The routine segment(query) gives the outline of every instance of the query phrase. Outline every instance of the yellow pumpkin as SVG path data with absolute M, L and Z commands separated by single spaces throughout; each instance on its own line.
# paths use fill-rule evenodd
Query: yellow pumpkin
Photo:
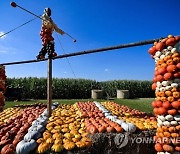
M 63 145 L 61 144 L 53 144 L 52 148 L 51 146 L 52 151 L 57 152 L 61 152 L 63 149 Z
M 54 133 L 56 134 L 53 134 L 52 138 L 55 139 L 64 137 L 63 136 L 63 135 L 59 133 Z
M 74 135 L 70 133 L 65 133 L 64 136 L 65 138 L 70 139 L 74 137 Z
M 76 146 L 79 148 L 85 148 L 86 147 L 86 143 L 83 141 L 78 141 L 77 143 L 76 141 Z
M 49 144 L 53 144 L 54 143 L 54 139 L 53 138 L 49 138 L 45 141 Z
M 63 145 L 66 150 L 71 150 L 75 148 L 75 143 L 73 142 L 65 142 L 67 143 L 63 143 L 65 144 Z
M 45 141 L 44 138 L 39 138 L 36 142 L 39 144 Z
M 38 147 L 37 149 L 37 153 L 43 153 L 50 149 L 51 145 L 45 142 L 42 142 Z
M 51 133 L 50 133 L 46 131 L 43 133 L 43 137 L 45 141 L 46 140 L 52 136 Z

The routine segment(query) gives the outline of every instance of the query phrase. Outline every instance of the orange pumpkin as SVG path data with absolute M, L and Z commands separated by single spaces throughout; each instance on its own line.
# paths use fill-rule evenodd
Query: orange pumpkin
M 172 146 L 168 145 L 163 145 L 164 152 L 165 151 L 172 153 L 174 152 L 174 148 Z
M 169 65 L 173 65 L 173 59 L 170 59 L 166 61 L 166 64 Z
M 165 91 L 166 96 L 172 96 L 172 92 L 170 91 Z
M 169 102 L 173 102 L 174 101 L 174 97 L 170 96 L 169 95 L 168 100 Z
M 178 112 L 177 111 L 176 109 L 170 109 L 169 111 L 168 109 L 168 114 L 173 115 L 174 115 Z
M 176 44 L 176 40 L 174 37 L 172 38 L 167 39 L 166 43 L 165 41 L 166 46 L 174 46 Z
M 171 73 L 176 71 L 176 65 L 168 65 L 167 67 L 167 71 Z
M 158 42 L 155 46 L 155 49 L 161 51 L 165 46 L 166 45 L 162 42 Z
M 172 135 L 168 132 L 164 132 L 163 135 L 164 133 L 164 137 L 170 137 Z
M 172 77 L 172 73 L 165 73 L 164 76 L 165 81 L 166 80 L 170 80 Z
M 164 151 L 162 145 L 160 143 L 156 143 L 155 146 L 155 150 L 159 152 L 163 152 Z
M 173 92 L 173 97 L 175 98 L 179 98 L 180 96 L 180 92 Z

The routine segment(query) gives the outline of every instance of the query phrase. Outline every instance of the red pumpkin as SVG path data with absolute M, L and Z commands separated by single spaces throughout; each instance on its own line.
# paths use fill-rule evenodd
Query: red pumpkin
M 161 81 L 165 80 L 164 79 L 162 75 L 157 75 L 156 80 L 157 78 L 157 81 L 161 82 Z M 167 74 L 167 73 L 166 72 L 166 74 Z
M 172 73 L 165 73 L 164 76 L 165 81 L 166 80 L 170 80 L 172 77 Z
M 176 151 L 180 152 L 180 146 L 176 146 L 175 149 Z
M 158 109 L 158 114 L 161 115 L 163 115 L 167 113 L 167 110 L 165 108 L 161 107 Z
M 164 152 L 165 151 L 172 153 L 174 152 L 174 148 L 172 146 L 168 145 L 163 145 Z
M 175 39 L 176 41 L 180 41 L 180 36 L 175 36 Z
M 155 108 L 157 107 L 156 102 L 157 101 L 153 101 L 152 103 L 152 107 Z
M 164 75 L 167 71 L 165 67 L 158 69 L 159 74 Z
M 177 42 L 175 38 L 169 38 L 166 42 L 166 46 L 174 46 L 176 43 Z
M 162 107 L 162 102 L 160 101 L 156 101 L 156 106 L 158 107 Z
M 180 102 L 179 101 L 175 101 L 171 103 L 172 107 L 176 108 L 174 109 L 179 109 L 180 107 Z
M 171 73 L 176 71 L 176 65 L 168 65 L 167 67 L 167 71 Z
M 164 151 L 162 145 L 160 143 L 156 143 L 155 146 L 155 150 L 159 152 L 160 152 Z
M 154 55 L 155 55 L 156 51 L 156 49 L 154 45 L 153 47 L 152 47 L 148 50 L 149 54 Z
M 179 62 L 176 66 L 179 70 L 180 68 L 180 64 Z
M 90 125 L 88 129 L 91 134 L 93 134 L 97 132 L 97 128 L 93 125 L 91 125 L 91 127 Z
M 158 84 L 154 83 L 152 85 L 152 90 L 156 90 L 157 85 Z
M 168 101 L 164 102 L 163 101 L 162 107 L 167 108 L 165 109 L 170 109 L 172 107 L 170 102 Z
M 114 127 L 108 126 L 110 127 L 105 128 L 107 129 L 107 132 L 114 132 L 115 131 Z
M 168 109 L 168 114 L 172 115 L 176 115 L 177 111 L 176 109 L 170 109 L 169 111 Z
M 161 42 L 159 42 L 155 45 L 155 49 L 161 51 L 165 46 L 165 44 Z
M 12 144 L 8 144 L 2 148 L 1 153 L 2 154 L 14 154 L 14 150 L 15 150 L 14 146 Z

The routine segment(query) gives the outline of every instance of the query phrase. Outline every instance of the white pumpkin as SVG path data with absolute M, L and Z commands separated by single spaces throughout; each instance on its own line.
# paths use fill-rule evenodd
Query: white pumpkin
M 121 125 L 122 128 L 127 132 L 131 132 L 132 133 L 136 131 L 136 125 L 135 125 L 131 123 L 127 123 L 123 122 Z
M 162 86 L 161 82 L 158 81 L 156 85 L 158 86 L 156 87 L 160 87 L 158 88 L 162 87 Z
M 116 118 L 115 122 L 120 125 L 125 121 L 118 119 L 117 120 Z
M 166 91 L 165 87 L 161 87 L 160 90 L 161 91 Z
M 162 121 L 162 122 L 165 121 L 165 117 L 162 115 L 158 115 L 158 119 Z
M 19 154 L 27 154 L 34 150 L 36 150 L 34 149 L 38 146 L 37 145 L 36 141 L 32 139 L 32 140 L 27 141 L 23 140 L 18 143 L 16 147 L 16 153 Z
M 170 86 L 166 86 L 165 89 L 165 90 L 169 91 L 167 90 L 172 90 L 174 88 Z
M 170 121 L 174 120 L 174 117 L 171 115 L 166 115 L 165 118 L 166 120 Z
M 169 46 L 166 48 L 170 51 L 174 48 L 171 46 Z
M 160 57 L 161 56 L 161 52 L 159 51 L 158 50 L 155 54 L 156 57 Z
M 35 131 L 28 131 L 28 133 L 24 136 L 24 140 L 28 141 L 32 139 L 37 139 L 41 137 L 41 134 L 39 132 Z
M 177 122 L 180 122 L 180 115 L 175 115 L 174 118 Z
M 162 84 L 162 86 L 166 87 L 167 85 L 168 87 L 168 81 L 163 81 Z
M 161 125 L 164 123 L 158 118 L 157 119 L 157 123 Z
M 178 50 L 176 48 L 172 48 L 171 51 L 171 53 L 174 53 Z
M 171 125 L 175 126 L 179 124 L 178 123 L 177 121 L 171 121 L 171 123 L 170 121 Z
M 163 124 L 164 125 L 168 127 L 172 125 L 171 124 L 169 121 L 164 121 Z
M 176 88 L 178 87 L 178 83 L 173 83 L 172 82 L 171 87 Z

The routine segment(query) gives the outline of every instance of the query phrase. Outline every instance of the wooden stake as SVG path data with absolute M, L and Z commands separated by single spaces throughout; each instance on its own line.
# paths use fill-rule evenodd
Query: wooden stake
M 51 108 L 52 102 L 52 60 L 50 57 L 48 60 L 48 64 L 47 79 L 47 107 L 48 117 L 50 117 L 52 112 Z

